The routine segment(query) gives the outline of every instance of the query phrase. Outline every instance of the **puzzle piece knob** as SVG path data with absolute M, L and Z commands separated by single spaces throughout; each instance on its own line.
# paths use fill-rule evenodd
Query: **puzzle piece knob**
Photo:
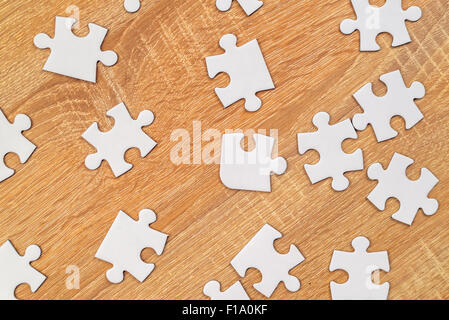
M 115 65 L 118 60 L 118 56 L 115 52 L 110 50 L 111 51 L 105 51 L 101 52 L 99 60 L 106 66 L 110 66 Z
M 14 123 L 14 125 L 18 127 L 21 130 L 19 131 L 24 131 L 30 129 L 31 127 L 31 119 L 26 115 L 22 114 L 18 114 L 15 118 Z
M 342 176 L 336 177 L 335 176 L 332 182 L 332 188 L 336 191 L 343 191 L 347 189 L 348 188 L 350 183 L 348 179 L 343 175 Z
M 430 216 L 436 213 L 439 207 L 439 204 L 437 200 L 435 199 L 427 199 L 427 200 L 422 208 L 425 215 Z
M 140 211 L 139 216 L 139 222 L 141 222 L 145 225 L 149 225 L 156 221 L 157 218 L 155 212 L 149 209 L 144 209 Z
M 35 245 L 31 245 L 26 249 L 24 257 L 29 262 L 35 261 L 40 258 L 41 254 L 41 250 L 39 246 Z
M 315 126 L 315 127 L 320 128 L 329 125 L 330 120 L 330 116 L 328 113 L 324 112 L 319 112 L 314 116 L 312 121 Z
M 340 29 L 342 33 L 347 35 L 352 33 L 355 31 L 356 27 L 356 21 L 350 19 L 346 19 L 340 23 Z
M 426 90 L 424 86 L 421 82 L 416 81 L 414 82 L 413 82 L 410 88 L 410 89 L 414 94 L 414 98 L 417 99 L 422 99 L 425 95 L 426 94 Z
M 367 251 L 368 248 L 370 244 L 370 242 L 366 237 L 360 236 L 358 237 L 356 237 L 352 242 L 352 246 L 355 250 L 356 251 Z
M 405 11 L 405 16 L 407 20 L 414 22 L 414 21 L 418 21 L 422 16 L 422 9 L 416 6 L 412 6 Z
M 203 293 L 207 296 L 211 297 L 216 295 L 220 292 L 221 286 L 219 282 L 214 280 L 207 282 L 203 289 Z
M 254 112 L 258 111 L 261 107 L 262 106 L 262 102 L 261 99 L 254 95 L 249 98 L 246 99 L 245 104 L 245 109 L 249 112 Z
M 382 165 L 381 167 L 380 163 L 373 163 L 368 169 L 367 174 L 370 180 L 379 180 L 380 176 L 381 177 L 383 170 Z
M 126 11 L 130 13 L 134 13 L 138 11 L 140 8 L 140 0 L 125 0 L 124 5 Z
M 95 170 L 99 168 L 101 164 L 102 160 L 98 153 L 94 153 L 96 154 L 91 154 L 86 157 L 85 162 L 85 166 L 90 170 Z
M 148 110 L 145 110 L 141 112 L 138 117 L 138 121 L 141 126 L 146 126 L 151 125 L 154 121 L 155 118 L 154 113 Z
M 287 163 L 286 159 L 282 157 L 279 157 L 273 160 L 273 162 L 272 171 L 277 175 L 281 175 L 286 172 L 287 167 Z
M 227 11 L 231 8 L 232 0 L 217 0 L 216 3 L 217 8 L 222 12 Z
M 222 36 L 219 42 L 220 47 L 226 51 L 236 47 L 237 43 L 237 38 L 235 35 L 231 34 L 227 34 L 223 36 Z
M 365 130 L 368 124 L 368 122 L 366 116 L 363 114 L 355 114 L 352 120 L 353 125 L 356 130 Z
M 116 268 L 112 268 L 108 270 L 107 269 L 106 275 L 107 279 L 112 283 L 116 284 L 121 283 L 124 279 L 124 274 L 123 270 L 120 270 Z
M 295 292 L 299 290 L 300 288 L 300 283 L 299 279 L 294 276 L 290 276 L 289 274 L 289 276 L 284 282 L 287 289 L 291 292 Z
M 33 42 L 36 47 L 41 49 L 50 48 L 52 39 L 46 34 L 42 33 L 35 35 Z

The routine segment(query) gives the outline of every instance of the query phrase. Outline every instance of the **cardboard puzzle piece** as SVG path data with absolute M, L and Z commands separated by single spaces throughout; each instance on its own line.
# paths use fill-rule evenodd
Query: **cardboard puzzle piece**
M 138 281 L 142 282 L 150 275 L 154 268 L 154 264 L 148 264 L 141 260 L 141 252 L 146 248 L 153 248 L 158 255 L 161 255 L 164 249 L 168 235 L 150 228 L 149 225 L 156 221 L 156 214 L 151 210 L 145 209 L 140 212 L 138 221 L 135 221 L 124 212 L 120 211 L 114 222 L 97 252 L 95 257 L 101 260 L 111 263 L 114 266 L 106 272 L 107 279 L 112 283 L 119 283 L 123 281 L 124 277 L 124 272 L 126 271 L 133 275 Z
M 378 143 L 395 137 L 399 134 L 390 125 L 391 119 L 395 116 L 401 116 L 405 121 L 407 131 L 415 126 L 424 117 L 414 100 L 423 98 L 425 95 L 425 88 L 422 83 L 418 82 L 412 83 L 411 87 L 407 89 L 400 71 L 396 71 L 383 75 L 379 78 L 387 86 L 388 90 L 387 94 L 382 97 L 376 96 L 373 92 L 371 83 L 367 84 L 354 94 L 354 97 L 365 112 L 362 114 L 356 114 L 353 118 L 353 125 L 358 130 L 364 130 L 369 123 L 373 127 Z
M 220 179 L 225 186 L 231 189 L 252 191 L 271 192 L 271 174 L 274 173 L 280 175 L 286 171 L 287 167 L 287 163 L 285 159 L 281 157 L 273 159 L 271 157 L 273 150 L 275 139 L 271 137 L 258 134 L 253 135 L 256 145 L 252 151 L 248 152 L 242 149 L 241 144 L 244 137 L 244 133 L 232 133 L 222 135 L 222 142 L 220 166 Z
M 274 89 L 275 87 L 265 61 L 257 40 L 253 40 L 237 48 L 237 39 L 235 35 L 227 34 L 222 37 L 220 41 L 220 47 L 224 49 L 226 53 L 219 55 L 206 58 L 206 63 L 210 79 L 214 78 L 220 73 L 224 72 L 228 74 L 231 79 L 228 88 L 216 88 L 215 92 L 225 108 L 244 98 L 246 111 L 254 112 L 260 109 L 262 102 L 256 95 L 257 92 Z
M 393 214 L 392 218 L 405 224 L 412 225 L 413 222 L 419 209 L 422 209 L 425 214 L 429 216 L 435 214 L 438 209 L 439 205 L 437 200 L 428 198 L 428 194 L 436 185 L 440 181 L 426 168 L 421 169 L 421 175 L 419 179 L 415 181 L 409 180 L 406 174 L 406 169 L 415 161 L 399 153 L 395 153 L 387 169 L 383 169 L 381 164 L 375 163 L 368 168 L 368 177 L 372 180 L 378 180 L 378 184 L 374 190 L 368 195 L 368 200 L 374 204 L 380 210 L 385 210 L 386 201 L 390 198 L 396 198 L 400 203 L 400 208 L 397 212 Z
M 296 277 L 289 274 L 290 270 L 305 260 L 304 256 L 300 252 L 295 245 L 291 244 L 289 253 L 285 254 L 279 254 L 274 248 L 273 243 L 276 239 L 281 238 L 282 234 L 271 226 L 266 223 L 262 228 L 238 254 L 231 262 L 231 264 L 240 276 L 244 277 L 248 268 L 256 268 L 262 273 L 262 282 L 254 284 L 254 288 L 264 295 L 269 298 L 278 286 L 280 282 L 284 282 L 287 289 L 291 292 L 297 292 L 300 288 L 300 282 Z
M 248 16 L 249 16 L 255 12 L 261 7 L 264 5 L 263 1 L 255 0 L 237 0 L 237 1 L 243 9 L 247 15 Z M 224 12 L 230 10 L 232 4 L 232 0 L 216 0 L 216 5 L 219 10 Z
M 36 148 L 36 146 L 23 136 L 22 132 L 31 128 L 31 119 L 27 116 L 23 114 L 17 115 L 14 120 L 14 123 L 10 123 L 4 114 L 0 108 L 0 183 L 13 175 L 15 171 L 6 166 L 4 162 L 4 158 L 6 154 L 11 153 L 17 154 L 22 164 L 28 160 Z
M 213 280 L 208 282 L 204 287 L 203 292 L 205 295 L 211 298 L 211 300 L 250 300 L 250 299 L 242 285 L 239 280 L 225 291 L 221 291 L 221 284 L 217 281 Z
M 328 113 L 320 112 L 315 115 L 313 119 L 313 124 L 319 129 L 315 132 L 309 133 L 300 133 L 297 135 L 298 139 L 298 150 L 301 155 L 312 149 L 318 151 L 320 155 L 320 161 L 316 164 L 311 165 L 307 163 L 304 167 L 310 180 L 313 184 L 328 178 L 332 178 L 332 188 L 337 191 L 341 191 L 347 189 L 349 185 L 349 181 L 344 175 L 345 172 L 362 170 L 364 168 L 363 157 L 363 153 L 361 149 L 357 149 L 354 153 L 350 154 L 345 153 L 341 148 L 343 141 L 350 138 L 355 140 L 358 136 L 349 119 L 334 125 L 329 125 L 330 117 Z
M 406 21 L 416 21 L 420 19 L 422 15 L 422 10 L 416 6 L 409 7 L 406 11 L 402 9 L 402 0 L 386 0 L 386 3 L 381 7 L 374 6 L 370 5 L 370 0 L 351 0 L 352 5 L 358 20 L 346 19 L 341 23 L 340 28 L 341 32 L 345 34 L 350 34 L 357 30 L 360 32 L 360 51 L 379 51 L 380 47 L 377 42 L 376 38 L 381 33 L 386 32 L 392 35 L 393 39 L 392 47 L 396 47 L 410 42 L 411 39 L 406 26 Z
M 141 128 L 152 124 L 154 120 L 154 116 L 152 112 L 147 110 L 141 112 L 136 120 L 132 119 L 125 105 L 121 103 L 105 113 L 106 115 L 114 118 L 115 122 L 113 129 L 108 132 L 104 133 L 99 130 L 96 122 L 89 127 L 82 136 L 82 137 L 99 151 L 86 157 L 85 164 L 88 169 L 93 170 L 98 168 L 104 159 L 108 162 L 115 176 L 118 177 L 130 170 L 133 166 L 124 159 L 125 152 L 132 148 L 139 148 L 142 157 L 146 157 L 155 147 L 157 143 L 147 135 Z
M 79 37 L 73 34 L 72 29 L 77 20 L 69 17 L 56 17 L 55 30 L 55 34 L 54 38 L 50 38 L 47 34 L 41 33 L 35 36 L 34 41 L 35 46 L 41 49 L 51 49 L 50 55 L 46 63 L 43 68 L 43 70 L 90 82 L 96 82 L 97 75 L 97 66 L 98 60 L 107 66 L 112 66 L 117 62 L 118 58 L 117 54 L 112 51 L 101 51 L 101 46 L 108 31 L 107 29 L 92 23 L 89 24 L 90 33 L 85 37 Z
M 141 3 L 140 5 L 140 0 L 125 0 L 124 3 L 125 10 L 130 13 L 134 13 L 138 11 L 140 9 Z
M 10 241 L 7 241 L 0 246 L 0 300 L 16 300 L 15 293 L 15 289 L 21 284 L 27 284 L 30 286 L 32 293 L 36 292 L 46 279 L 47 277 L 32 267 L 30 263 L 39 259 L 41 255 L 41 249 L 36 245 L 32 245 L 27 248 L 24 256 L 20 256 Z
M 342 270 L 346 271 L 349 276 L 348 281 L 342 284 L 334 282 L 330 282 L 331 295 L 333 300 L 386 300 L 389 292 L 389 283 L 385 283 L 379 285 L 372 282 L 372 273 L 377 270 L 390 271 L 388 255 L 388 251 L 376 252 L 366 252 L 371 242 L 365 237 L 360 236 L 351 241 L 355 252 L 347 252 L 334 250 L 329 270 L 331 271 Z

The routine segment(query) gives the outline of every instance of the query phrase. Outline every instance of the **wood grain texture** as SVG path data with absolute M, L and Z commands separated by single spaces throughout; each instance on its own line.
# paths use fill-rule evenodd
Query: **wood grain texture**
M 15 155 L 7 155 L 6 163 L 17 170 L 16 175 L 0 184 L 0 244 L 9 238 L 23 255 L 27 245 L 35 243 L 41 246 L 44 255 L 32 265 L 49 277 L 37 293 L 32 295 L 25 284 L 15 291 L 21 299 L 204 299 L 201 288 L 211 279 L 219 280 L 225 289 L 240 279 L 229 262 L 265 223 L 271 224 L 285 235 L 274 246 L 284 254 L 292 243 L 298 246 L 307 260 L 290 272 L 301 280 L 302 286 L 298 292 L 290 294 L 281 283 L 272 299 L 330 299 L 329 281 L 344 281 L 348 276 L 342 271 L 331 273 L 328 269 L 333 249 L 350 250 L 351 239 L 362 234 L 371 240 L 373 251 L 389 250 L 391 271 L 381 275 L 381 280 L 391 282 L 390 299 L 449 299 L 449 185 L 448 180 L 449 126 L 449 4 L 447 0 L 403 1 L 405 6 L 420 5 L 424 14 L 419 22 L 407 24 L 414 42 L 397 48 L 390 48 L 391 36 L 382 34 L 378 39 L 383 50 L 373 53 L 360 53 L 358 32 L 346 37 L 338 31 L 342 19 L 355 16 L 348 0 L 304 1 L 267 0 L 258 12 L 247 18 L 237 4 L 227 13 L 218 12 L 213 0 L 143 0 L 141 10 L 135 14 L 126 13 L 120 0 L 54 0 L 49 1 L 11 0 L 0 3 L 0 106 L 11 121 L 18 112 L 31 116 L 34 125 L 25 135 L 39 147 L 28 162 L 22 166 Z M 378 144 L 371 128 L 359 133 L 359 139 L 346 141 L 343 148 L 348 152 L 363 147 L 365 170 L 348 174 L 352 184 L 345 192 L 333 192 L 329 180 L 311 186 L 302 166 L 319 160 L 317 152 L 298 155 L 296 133 L 313 131 L 312 116 L 321 110 L 330 113 L 333 124 L 361 112 L 351 95 L 367 82 L 374 82 L 377 95 L 387 91 L 378 80 L 379 75 L 401 69 L 407 85 L 419 80 L 426 86 L 427 96 L 417 102 L 426 118 L 407 132 L 402 119 L 395 118 L 392 123 L 399 132 L 398 138 Z M 202 129 L 279 129 L 279 154 L 287 159 L 289 167 L 285 175 L 272 177 L 273 192 L 268 194 L 228 190 L 220 183 L 217 164 L 175 165 L 170 160 L 170 152 L 177 143 L 169 139 L 174 129 L 185 128 L 192 134 L 192 121 L 201 121 Z M 98 66 L 98 83 L 92 84 L 41 71 L 50 51 L 34 48 L 33 37 L 41 31 L 53 36 L 55 15 L 67 16 L 66 8 L 74 4 L 80 9 L 81 28 L 75 34 L 86 35 L 89 21 L 107 27 L 110 31 L 102 48 L 116 50 L 120 61 L 113 67 Z M 226 86 L 228 76 L 222 75 L 213 80 L 208 78 L 204 57 L 221 53 L 218 42 L 224 33 L 235 33 L 241 45 L 257 37 L 276 85 L 276 90 L 260 93 L 264 106 L 257 113 L 247 113 L 240 102 L 225 110 L 213 92 L 214 87 Z M 136 219 L 141 208 L 152 208 L 159 216 L 154 228 L 170 235 L 164 254 L 158 257 L 148 248 L 141 257 L 156 264 L 156 270 L 141 284 L 127 273 L 124 283 L 115 286 L 107 282 L 104 274 L 110 265 L 93 257 L 120 209 Z M 408 170 L 409 178 L 416 179 L 422 166 L 430 169 L 441 181 L 429 196 L 438 199 L 441 209 L 430 218 L 420 212 L 411 228 L 390 218 L 399 205 L 395 200 L 388 201 L 386 211 L 380 212 L 365 199 L 376 183 L 366 177 L 366 168 L 375 161 L 387 165 L 395 151 L 413 158 L 416 163 Z M 102 130 L 112 129 L 113 120 L 105 116 L 106 111 L 123 101 L 135 118 L 144 109 L 153 110 L 157 120 L 144 130 L 160 144 L 143 160 L 136 149 L 129 151 L 125 158 L 135 165 L 131 171 L 116 180 L 105 162 L 98 171 L 86 170 L 83 159 L 95 150 L 80 137 L 92 122 L 98 121 Z M 74 264 L 80 269 L 81 285 L 79 290 L 68 290 L 66 268 Z M 251 286 L 262 278 L 253 268 L 242 281 L 252 299 L 264 298 Z

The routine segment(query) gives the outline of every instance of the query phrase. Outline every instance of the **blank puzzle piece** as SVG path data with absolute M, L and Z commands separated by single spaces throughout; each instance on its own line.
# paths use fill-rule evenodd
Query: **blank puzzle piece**
M 268 298 L 270 297 L 280 282 L 284 282 L 287 289 L 292 292 L 297 292 L 300 288 L 300 282 L 296 277 L 289 274 L 290 270 L 305 260 L 304 256 L 300 252 L 295 245 L 291 244 L 289 253 L 285 254 L 280 254 L 274 249 L 273 242 L 277 239 L 282 237 L 282 234 L 271 226 L 266 223 L 262 228 L 238 254 L 230 263 L 241 277 L 245 276 L 247 269 L 252 268 L 258 269 L 262 275 L 262 282 L 254 284 L 254 288 L 260 292 Z
M 126 11 L 132 13 L 136 12 L 140 9 L 141 3 L 140 5 L 140 0 L 125 0 L 124 2 L 124 6 Z
M 36 148 L 36 146 L 23 136 L 22 132 L 31 128 L 31 119 L 27 116 L 23 114 L 20 114 L 15 117 L 14 123 L 10 123 L 0 108 L 0 183 L 13 175 L 15 171 L 7 167 L 4 162 L 4 158 L 6 154 L 11 153 L 17 154 L 22 164 L 26 162 L 32 154 Z
M 36 245 L 32 245 L 27 248 L 24 256 L 20 256 L 10 241 L 7 241 L 0 246 L 0 300 L 16 300 L 15 293 L 15 289 L 21 284 L 25 283 L 29 285 L 33 293 L 36 292 L 46 279 L 47 277 L 32 267 L 30 263 L 39 259 L 41 255 L 41 249 Z
M 345 190 L 349 185 L 349 180 L 344 176 L 344 172 L 361 170 L 364 168 L 363 157 L 363 153 L 361 149 L 356 150 L 353 154 L 348 154 L 343 151 L 341 146 L 344 140 L 351 138 L 355 140 L 358 136 L 349 119 L 334 125 L 329 125 L 330 117 L 328 113 L 324 112 L 320 112 L 315 115 L 313 119 L 313 123 L 319 130 L 312 133 L 300 133 L 297 135 L 298 139 L 298 150 L 301 155 L 312 149 L 317 150 L 320 155 L 320 160 L 317 164 L 311 165 L 307 164 L 304 166 L 310 181 L 314 184 L 328 178 L 332 178 L 332 188 L 337 191 Z
M 422 15 L 421 9 L 416 6 L 411 7 L 406 10 L 402 10 L 402 0 L 386 0 L 386 3 L 381 7 L 374 6 L 370 5 L 370 0 L 351 0 L 352 5 L 357 16 L 357 20 L 346 19 L 341 23 L 340 28 L 341 32 L 345 34 L 351 34 L 356 30 L 360 30 L 360 51 L 377 51 L 381 49 L 376 40 L 377 36 L 381 33 L 386 32 L 392 35 L 393 39 L 392 47 L 394 47 L 409 43 L 411 40 L 405 21 L 416 21 L 420 19 Z
M 227 34 L 222 37 L 220 41 L 220 45 L 226 52 L 223 54 L 206 58 L 206 64 L 210 78 L 215 78 L 219 73 L 224 72 L 228 74 L 231 80 L 228 88 L 217 88 L 214 90 L 225 108 L 242 99 L 246 99 L 245 106 L 246 110 L 252 112 L 259 110 L 262 105 L 262 101 L 255 94 L 261 91 L 274 89 L 275 87 L 265 61 L 257 40 L 253 40 L 242 46 L 236 47 L 237 39 L 235 35 Z
M 47 34 L 42 33 L 35 36 L 34 41 L 35 46 L 41 49 L 51 48 L 51 52 L 43 70 L 90 82 L 96 82 L 97 64 L 100 60 L 105 66 L 111 66 L 115 64 L 118 58 L 116 53 L 112 51 L 101 51 L 101 46 L 108 31 L 107 29 L 92 23 L 89 24 L 90 33 L 85 37 L 78 37 L 72 33 L 72 28 L 77 20 L 73 18 L 65 17 L 56 17 L 54 38 L 50 38 Z
M 127 271 L 135 277 L 138 281 L 142 282 L 150 275 L 154 268 L 154 264 L 148 264 L 141 260 L 141 252 L 146 248 L 153 248 L 158 255 L 161 255 L 164 249 L 168 235 L 150 228 L 149 225 L 156 221 L 156 214 L 151 210 L 145 209 L 140 212 L 138 221 L 135 221 L 124 212 L 120 211 L 109 231 L 97 252 L 95 257 L 99 259 L 113 264 L 113 267 L 106 272 L 107 279 L 112 283 L 119 283 L 123 281 L 124 277 L 124 272 Z
M 389 291 L 389 283 L 385 283 L 379 285 L 372 282 L 372 273 L 377 270 L 382 270 L 386 272 L 390 271 L 388 255 L 388 251 L 376 252 L 366 252 L 371 242 L 365 237 L 359 236 L 352 241 L 352 246 L 355 252 L 347 252 L 334 250 L 329 270 L 331 271 L 342 270 L 346 271 L 349 276 L 348 281 L 342 284 L 337 283 L 333 281 L 330 282 L 331 295 L 333 300 L 387 300 Z
M 271 173 L 273 172 L 278 175 L 283 174 L 287 168 L 287 163 L 285 159 L 281 157 L 273 159 L 271 157 L 274 145 L 275 139 L 271 137 L 258 134 L 253 135 L 256 145 L 252 151 L 248 152 L 242 149 L 241 144 L 244 137 L 244 133 L 232 133 L 222 135 L 222 144 L 220 166 L 220 179 L 225 186 L 231 189 L 252 191 L 271 192 Z
M 263 6 L 263 1 L 255 0 L 237 0 L 237 1 L 243 9 L 247 15 L 248 16 L 249 16 L 259 9 L 259 8 Z M 232 2 L 232 0 L 217 0 L 216 3 L 217 8 L 221 11 L 227 11 L 231 8 Z
M 239 280 L 225 291 L 221 291 L 221 284 L 217 281 L 213 280 L 208 282 L 204 287 L 203 292 L 205 295 L 211 298 L 211 300 L 250 300 L 250 299 L 242 285 Z
M 154 116 L 152 112 L 147 110 L 141 112 L 137 120 L 132 119 L 124 104 L 120 103 L 105 114 L 114 118 L 115 122 L 113 129 L 105 133 L 99 131 L 98 126 L 96 122 L 91 125 L 82 136 L 88 142 L 99 151 L 86 157 L 85 164 L 88 169 L 93 170 L 98 168 L 104 159 L 108 162 L 115 176 L 118 177 L 130 170 L 133 166 L 124 160 L 124 156 L 127 150 L 131 148 L 139 148 L 142 157 L 146 157 L 153 149 L 158 144 L 148 136 L 141 128 L 152 124 L 154 120 Z
M 407 130 L 413 127 L 423 119 L 423 115 L 413 100 L 425 97 L 425 88 L 422 83 L 418 82 L 412 83 L 411 87 L 407 89 L 400 71 L 396 71 L 383 75 L 379 78 L 387 86 L 388 90 L 387 94 L 381 98 L 373 94 L 371 82 L 367 84 L 354 94 L 354 97 L 365 112 L 362 114 L 356 114 L 353 118 L 353 125 L 358 130 L 364 130 L 369 123 L 373 127 L 378 143 L 395 137 L 399 134 L 390 125 L 391 119 L 395 116 L 401 116 L 405 121 Z
M 388 198 L 396 198 L 400 203 L 400 209 L 391 217 L 394 219 L 408 225 L 412 224 L 419 209 L 422 209 L 425 214 L 429 216 L 435 214 L 438 209 L 439 205 L 437 200 L 428 198 L 428 194 L 436 185 L 440 181 L 426 168 L 421 169 L 421 175 L 419 179 L 415 181 L 409 180 L 406 174 L 406 169 L 415 161 L 399 153 L 395 153 L 387 169 L 385 171 L 379 163 L 375 163 L 368 168 L 368 177 L 372 180 L 378 180 L 378 184 L 374 190 L 368 195 L 368 200 L 374 204 L 380 210 L 385 210 L 385 205 Z

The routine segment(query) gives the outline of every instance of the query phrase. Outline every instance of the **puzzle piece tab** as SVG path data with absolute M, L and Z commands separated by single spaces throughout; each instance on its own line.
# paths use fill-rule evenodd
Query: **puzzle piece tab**
M 27 116 L 23 114 L 20 114 L 15 117 L 14 123 L 10 123 L 4 114 L 0 108 L 0 183 L 13 175 L 15 171 L 7 167 L 4 162 L 5 155 L 9 153 L 14 153 L 18 155 L 21 163 L 25 163 L 36 149 L 36 146 L 23 136 L 22 132 L 31 128 L 31 119 Z
M 247 15 L 248 16 L 249 16 L 259 9 L 259 8 L 263 6 L 263 1 L 255 0 L 237 0 L 237 1 L 243 9 Z M 216 4 L 217 8 L 221 11 L 227 11 L 231 8 L 232 2 L 232 0 L 216 0 Z
M 353 125 L 358 130 L 364 130 L 369 123 L 373 127 L 378 143 L 395 137 L 399 134 L 390 125 L 391 119 L 395 116 L 401 116 L 405 121 L 407 130 L 415 126 L 424 117 L 414 101 L 416 99 L 422 99 L 425 95 L 425 88 L 422 83 L 418 82 L 412 83 L 411 87 L 407 88 L 399 70 L 383 75 L 379 78 L 387 86 L 388 90 L 387 94 L 381 98 L 373 94 L 371 83 L 367 84 L 354 94 L 354 97 L 365 112 L 362 114 L 356 114 L 353 118 Z
M 151 210 L 145 209 L 140 212 L 138 221 L 135 221 L 124 212 L 120 211 L 109 231 L 97 252 L 95 257 L 99 259 L 113 264 L 113 267 L 106 272 L 107 279 L 112 283 L 119 283 L 123 281 L 124 277 L 124 272 L 126 271 L 133 275 L 138 281 L 142 282 L 150 275 L 154 268 L 154 264 L 147 264 L 141 260 L 141 252 L 146 248 L 153 248 L 158 255 L 161 255 L 164 249 L 168 235 L 150 228 L 149 225 L 156 221 L 156 214 Z
M 223 54 L 206 58 L 206 64 L 210 78 L 215 78 L 219 73 L 224 72 L 228 74 L 231 80 L 228 88 L 217 88 L 214 90 L 225 108 L 242 99 L 245 99 L 245 108 L 247 111 L 254 112 L 260 109 L 262 102 L 255 94 L 261 91 L 274 89 L 275 87 L 265 61 L 257 40 L 253 40 L 243 46 L 237 47 L 237 39 L 235 35 L 227 34 L 222 37 L 220 41 L 220 45 L 226 52 Z
M 32 245 L 27 248 L 24 256 L 20 256 L 10 241 L 7 241 L 0 246 L 0 300 L 16 300 L 15 293 L 15 289 L 21 284 L 25 283 L 29 285 L 33 293 L 36 292 L 46 279 L 46 276 L 39 272 L 30 265 L 30 263 L 39 259 L 41 255 L 41 249 L 36 245 Z
M 381 33 L 386 32 L 392 35 L 393 39 L 392 47 L 394 47 L 409 43 L 411 40 L 405 21 L 416 21 L 420 19 L 422 15 L 421 9 L 415 5 L 405 10 L 402 9 L 402 0 L 386 0 L 386 3 L 381 7 L 374 6 L 370 5 L 370 0 L 351 0 L 352 5 L 357 16 L 357 20 L 346 19 L 341 23 L 340 28 L 341 32 L 345 34 L 351 34 L 356 30 L 360 30 L 360 51 L 379 51 L 380 47 L 377 42 L 376 38 Z
M 108 162 L 115 176 L 118 177 L 130 170 L 133 166 L 124 160 L 124 156 L 126 151 L 132 148 L 139 148 L 142 157 L 146 157 L 154 148 L 158 144 L 148 136 L 141 128 L 152 124 L 154 120 L 153 112 L 146 110 L 140 113 L 137 120 L 132 119 L 124 104 L 121 103 L 107 112 L 106 115 L 114 118 L 115 122 L 113 129 L 105 133 L 99 131 L 97 123 L 93 123 L 82 136 L 88 142 L 99 151 L 86 157 L 85 164 L 88 169 L 93 170 L 97 169 L 104 159 Z
M 296 277 L 289 274 L 290 270 L 305 260 L 304 256 L 300 252 L 295 245 L 291 244 L 289 253 L 285 254 L 279 254 L 274 248 L 273 243 L 276 239 L 281 238 L 282 234 L 271 226 L 266 223 L 262 228 L 237 255 L 230 263 L 241 277 L 245 276 L 247 269 L 252 268 L 258 269 L 262 275 L 262 281 L 258 283 L 254 284 L 254 288 L 269 298 L 277 287 L 280 282 L 284 282 L 287 289 L 292 292 L 297 292 L 300 288 L 300 282 Z
M 242 285 L 239 280 L 225 291 L 222 292 L 220 283 L 214 280 L 208 282 L 204 287 L 203 292 L 205 295 L 211 298 L 211 300 L 250 300 L 250 299 Z
M 140 0 L 125 0 L 124 3 L 125 10 L 128 12 L 133 13 L 137 12 L 140 8 L 141 4 L 140 5 Z
M 311 133 L 300 133 L 297 135 L 298 139 L 298 148 L 300 155 L 312 149 L 317 150 L 320 155 L 320 160 L 317 164 L 311 165 L 307 164 L 304 166 L 310 181 L 314 184 L 327 178 L 332 178 L 332 188 L 337 191 L 345 190 L 349 185 L 349 180 L 344 176 L 344 172 L 361 170 L 364 168 L 363 157 L 363 153 L 361 149 L 356 150 L 353 154 L 348 154 L 343 151 L 341 146 L 344 140 L 351 138 L 355 140 L 358 136 L 349 119 L 334 125 L 329 125 L 330 117 L 328 113 L 322 112 L 315 114 L 313 122 L 318 129 L 318 131 Z
M 89 24 L 90 33 L 85 37 L 78 37 L 72 33 L 73 26 L 76 22 L 76 19 L 67 17 L 56 17 L 55 30 L 55 34 L 54 38 L 50 38 L 47 34 L 42 33 L 35 36 L 34 41 L 35 46 L 41 49 L 51 48 L 51 52 L 43 70 L 90 82 L 96 82 L 97 66 L 98 60 L 107 66 L 111 66 L 115 64 L 118 58 L 116 53 L 112 51 L 101 51 L 101 46 L 108 31 L 107 29 L 92 23 Z
M 241 144 L 244 137 L 244 133 L 232 133 L 222 135 L 222 142 L 220 166 L 220 179 L 225 186 L 231 189 L 252 191 L 271 192 L 271 172 L 279 175 L 283 174 L 287 168 L 287 163 L 284 158 L 278 157 L 272 160 L 271 155 L 273 150 L 275 139 L 271 137 L 258 134 L 253 135 L 256 145 L 253 151 L 247 152 L 242 149 Z
M 390 198 L 396 198 L 400 203 L 400 209 L 391 217 L 394 219 L 408 225 L 412 224 L 419 209 L 422 209 L 425 214 L 429 216 L 435 214 L 438 209 L 439 205 L 437 200 L 428 198 L 428 194 L 436 185 L 439 181 L 428 169 L 424 168 L 421 171 L 421 175 L 419 179 L 415 181 L 409 180 L 406 174 L 406 169 L 415 161 L 399 153 L 395 153 L 387 169 L 385 171 L 379 163 L 375 163 L 368 168 L 368 177 L 372 180 L 378 180 L 378 184 L 374 190 L 368 195 L 368 200 L 374 204 L 380 210 L 385 210 L 386 201 Z
M 347 252 L 334 250 L 329 270 L 331 271 L 342 270 L 346 271 L 349 275 L 348 281 L 342 284 L 337 283 L 333 281 L 329 283 L 333 300 L 386 300 L 389 292 L 389 283 L 385 283 L 379 285 L 372 282 L 372 273 L 377 270 L 382 270 L 386 272 L 390 271 L 388 255 L 388 251 L 376 252 L 366 252 L 371 242 L 365 237 L 360 236 L 356 238 L 351 242 L 355 252 Z

